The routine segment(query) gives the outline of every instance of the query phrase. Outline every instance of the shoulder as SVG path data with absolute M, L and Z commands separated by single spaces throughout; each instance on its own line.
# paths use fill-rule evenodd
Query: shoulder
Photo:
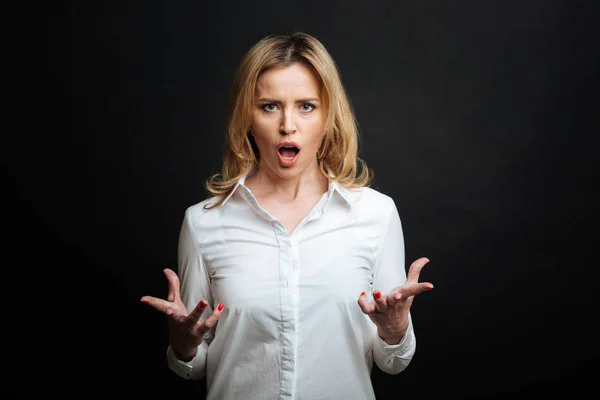
M 211 196 L 211 197 L 190 206 L 185 211 L 184 218 L 186 223 L 187 223 L 192 227 L 198 227 L 202 225 L 212 225 L 210 221 L 214 221 L 218 217 L 219 207 L 209 208 L 216 204 L 221 198 L 216 196 Z
M 359 215 L 362 220 L 378 221 L 383 223 L 395 214 L 398 214 L 395 202 L 392 197 L 372 187 L 361 187 L 350 189 L 348 188 L 342 189 L 343 196 L 351 205 L 353 210 Z
M 335 186 L 344 199 L 351 205 L 359 205 L 360 208 L 367 207 L 383 208 L 387 210 L 391 207 L 395 207 L 393 199 L 389 196 L 374 188 L 367 186 L 354 188 L 345 186 L 337 182 L 333 182 Z
M 373 217 L 377 217 L 386 218 L 390 216 L 390 214 L 397 211 L 395 203 L 392 197 L 376 189 L 369 187 L 362 187 L 362 188 L 351 190 L 351 196 L 354 201 L 359 207 L 361 213 L 365 213 Z
M 353 221 L 354 225 L 354 232 L 359 238 L 367 243 L 371 240 L 375 241 L 373 245 L 375 249 L 382 239 L 387 237 L 390 228 L 401 235 L 401 227 L 400 216 L 394 200 L 391 196 L 371 187 L 363 187 L 355 189 L 349 189 L 347 198 L 351 200 L 351 205 L 350 212 L 352 216 L 349 220 Z
M 369 187 L 363 187 L 362 190 L 362 201 L 365 205 L 375 207 L 382 208 L 388 211 L 392 208 L 395 208 L 395 203 L 391 196 L 383 193 L 376 189 Z
M 372 188 L 363 188 L 364 196 L 363 204 L 361 208 L 361 217 L 366 226 L 370 226 L 374 229 L 379 240 L 383 240 L 388 237 L 396 240 L 403 237 L 403 232 L 402 223 L 398 209 L 394 200 L 391 196 Z

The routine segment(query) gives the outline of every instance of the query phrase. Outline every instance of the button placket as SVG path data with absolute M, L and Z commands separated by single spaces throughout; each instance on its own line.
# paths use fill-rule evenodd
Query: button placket
M 293 287 L 293 250 L 290 241 L 290 237 L 279 220 L 273 221 L 275 234 L 279 245 L 280 283 L 281 324 L 282 334 L 281 359 L 281 398 L 293 398 L 293 394 L 295 385 L 295 367 L 297 347 L 297 342 L 296 333 L 297 327 L 296 304 Z

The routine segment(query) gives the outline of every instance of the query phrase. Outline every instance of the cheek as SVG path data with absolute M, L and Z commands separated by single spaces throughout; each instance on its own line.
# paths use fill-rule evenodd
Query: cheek
M 254 140 L 255 144 L 259 151 L 260 152 L 264 152 L 264 151 L 269 145 L 268 137 L 267 139 L 263 134 L 261 134 L 259 130 L 257 133 L 255 130 L 254 135 Z
M 317 148 L 321 140 L 324 135 L 325 125 L 320 121 L 309 121 L 304 127 L 304 131 L 310 138 L 310 144 Z
M 253 118 L 252 125 L 252 130 L 255 136 L 266 136 L 271 135 L 274 130 L 278 131 L 278 124 L 275 118 L 270 118 L 258 115 L 255 114 Z
M 267 150 L 272 147 L 274 134 L 272 133 L 272 129 L 268 125 L 261 122 L 257 122 L 255 121 L 252 126 L 252 136 L 255 144 L 259 152 L 266 154 Z

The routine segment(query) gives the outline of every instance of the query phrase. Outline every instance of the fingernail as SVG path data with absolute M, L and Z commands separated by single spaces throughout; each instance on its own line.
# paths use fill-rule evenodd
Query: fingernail
M 222 302 L 218 305 L 217 309 L 220 311 L 223 309 L 224 305 Z
M 379 291 L 375 291 L 374 294 L 375 299 L 379 299 L 381 297 L 381 293 Z
M 360 293 L 362 294 L 360 295 L 361 297 L 366 295 L 366 294 L 364 291 Z

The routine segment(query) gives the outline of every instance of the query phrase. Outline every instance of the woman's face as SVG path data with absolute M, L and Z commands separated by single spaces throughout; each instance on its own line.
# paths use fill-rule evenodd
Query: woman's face
M 258 79 L 255 93 L 253 113 L 252 133 L 260 153 L 260 170 L 266 169 L 277 176 L 286 179 L 297 177 L 305 173 L 318 171 L 317 154 L 318 148 L 325 129 L 325 113 L 321 99 L 321 93 L 319 81 L 315 72 L 303 64 L 295 63 L 286 67 L 269 69 L 263 72 Z

